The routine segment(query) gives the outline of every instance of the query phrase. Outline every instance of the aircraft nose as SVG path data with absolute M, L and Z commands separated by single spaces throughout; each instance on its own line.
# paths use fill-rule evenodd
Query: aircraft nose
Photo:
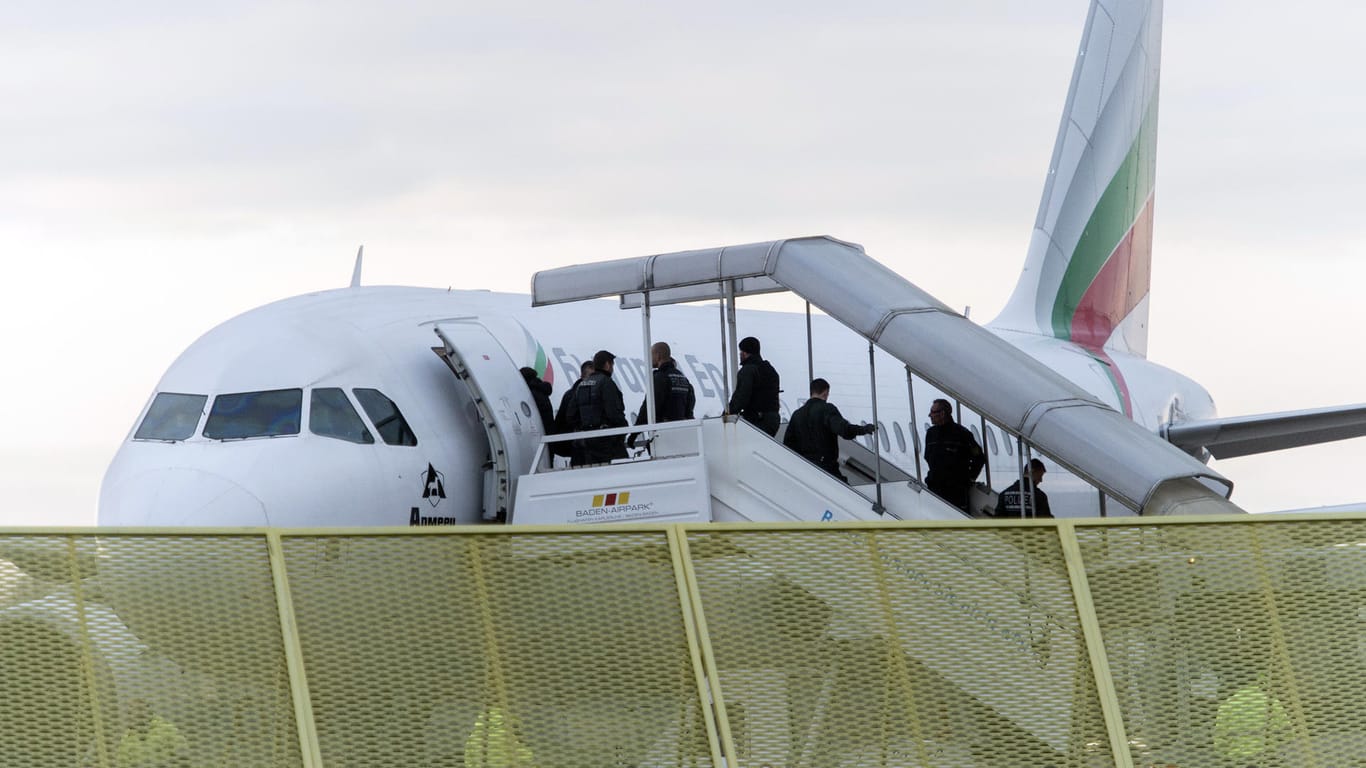
M 210 522 L 215 526 L 267 526 L 269 522 L 263 502 L 242 486 L 222 476 L 192 468 L 160 468 L 142 472 L 125 478 L 102 490 L 99 511 L 99 525 L 122 526 L 200 526 Z

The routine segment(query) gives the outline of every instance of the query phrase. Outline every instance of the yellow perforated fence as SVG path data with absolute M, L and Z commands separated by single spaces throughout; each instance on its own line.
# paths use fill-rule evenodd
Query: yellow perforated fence
M 0 766 L 328 766 L 784 768 L 850 766 L 1210 766 L 1366 766 L 1366 518 L 1312 517 L 865 525 L 516 528 L 312 531 L 15 531 L 0 536 Z

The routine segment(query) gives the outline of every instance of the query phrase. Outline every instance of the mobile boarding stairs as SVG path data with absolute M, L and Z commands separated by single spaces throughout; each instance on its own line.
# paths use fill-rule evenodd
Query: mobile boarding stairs
M 735 298 L 791 290 L 868 341 L 871 368 L 876 345 L 907 366 L 908 386 L 916 375 L 1020 441 L 1020 474 L 1029 451 L 1038 450 L 1097 489 L 1099 496 L 1144 515 L 1241 513 L 1227 498 L 1232 484 L 1199 461 L 1111 409 L 1068 380 L 964 317 L 867 255 L 860 246 L 825 237 L 808 237 L 571 266 L 540 272 L 533 277 L 532 299 L 535 306 L 618 296 L 623 309 L 641 310 L 644 349 L 649 360 L 651 306 L 713 300 L 720 301 L 722 342 L 730 381 L 736 373 Z M 551 469 L 546 444 L 590 434 L 545 437 L 525 474 L 505 467 L 511 522 L 522 524 L 637 522 L 874 520 L 879 519 L 961 519 L 965 514 L 927 491 L 921 482 L 882 460 L 875 439 L 871 451 L 842 440 L 844 466 L 873 478 L 873 483 L 852 488 L 738 418 L 718 417 L 591 432 L 596 438 L 640 432 L 653 436 L 649 459 L 575 468 Z M 992 504 L 989 491 L 973 498 L 973 515 Z M 647 385 L 647 414 L 654 415 L 654 394 Z M 877 395 L 873 392 L 873 417 L 877 419 Z

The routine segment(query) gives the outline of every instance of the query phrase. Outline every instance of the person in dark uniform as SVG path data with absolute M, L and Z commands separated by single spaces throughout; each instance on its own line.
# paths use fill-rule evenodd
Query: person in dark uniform
M 615 355 L 605 350 L 600 350 L 593 357 L 594 372 L 587 379 L 580 382 L 575 393 L 579 432 L 624 427 L 628 426 L 626 419 L 622 393 L 612 379 Z M 623 436 L 617 435 L 598 438 L 589 438 L 575 442 L 582 443 L 581 464 L 605 463 L 615 459 L 627 457 Z
M 740 364 L 735 389 L 727 409 L 728 413 L 740 416 L 772 436 L 776 435 L 780 423 L 779 404 L 780 380 L 777 371 L 760 356 L 760 341 L 753 337 L 746 337 L 738 343 Z
M 1020 517 L 1053 518 L 1047 496 L 1038 486 L 1042 481 L 1046 468 L 1041 460 L 1034 458 L 1029 461 L 1030 480 L 1033 490 L 1033 504 L 1029 503 L 1027 496 L 1021 489 L 1021 481 L 1018 479 L 999 494 L 995 513 L 995 517 Z M 1032 509 L 1033 515 L 1023 514 L 1028 509 Z
M 678 368 L 675 361 L 671 356 L 671 347 L 663 341 L 652 344 L 651 349 L 655 406 L 655 419 L 657 423 L 689 419 L 693 419 L 696 399 L 692 384 Z M 647 401 L 643 399 L 634 423 L 638 425 L 647 422 Z
M 968 429 L 953 421 L 951 406 L 947 400 L 935 399 L 929 412 L 932 425 L 926 432 L 925 457 L 929 468 L 925 484 L 935 494 L 964 511 L 968 511 L 969 490 L 985 463 L 985 456 L 979 444 Z
M 549 398 L 554 388 L 549 382 L 543 381 L 532 367 L 522 367 L 520 371 L 526 382 L 540 416 L 544 434 L 552 434 L 554 427 L 553 407 Z
M 872 434 L 877 430 L 874 424 L 854 425 L 843 418 L 836 406 L 828 403 L 830 384 L 821 377 L 811 381 L 809 399 L 792 413 L 783 441 L 785 446 L 798 453 L 846 483 L 848 479 L 839 470 L 838 461 L 839 453 L 838 438 L 852 439 L 858 436 Z
M 667 342 L 655 342 L 651 347 L 652 376 L 655 402 L 655 423 L 693 419 L 696 398 L 692 384 L 678 368 L 671 354 L 671 349 Z M 646 423 L 648 399 L 643 399 L 633 424 L 638 425 Z M 627 440 L 627 446 L 633 448 L 640 433 L 632 433 Z
M 563 395 L 554 418 L 554 434 L 566 434 L 578 431 L 579 422 L 576 395 L 578 387 L 595 371 L 592 359 L 582 362 L 580 367 L 581 375 Z M 575 465 L 583 463 L 581 460 L 577 462 L 573 461 L 575 454 L 574 445 L 576 441 L 562 441 L 551 444 L 553 455 L 571 459 L 571 464 Z

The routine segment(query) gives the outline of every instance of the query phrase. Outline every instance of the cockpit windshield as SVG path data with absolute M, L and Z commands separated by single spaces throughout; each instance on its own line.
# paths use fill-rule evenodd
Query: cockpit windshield
M 374 424 L 383 442 L 390 445 L 413 446 L 417 445 L 417 439 L 402 414 L 392 400 L 377 390 L 366 388 L 358 388 L 352 390 L 364 410 Z
M 157 394 L 134 435 L 135 440 L 181 441 L 193 436 L 202 415 L 207 399 L 207 395 L 184 394 L 163 392 Z
M 319 388 L 312 390 L 310 398 L 310 410 L 309 429 L 314 434 L 360 444 L 372 444 L 375 440 L 341 388 Z
M 216 397 L 203 431 L 205 438 L 224 440 L 291 435 L 297 435 L 300 430 L 302 402 L 302 389 L 284 389 L 280 390 L 225 394 Z

